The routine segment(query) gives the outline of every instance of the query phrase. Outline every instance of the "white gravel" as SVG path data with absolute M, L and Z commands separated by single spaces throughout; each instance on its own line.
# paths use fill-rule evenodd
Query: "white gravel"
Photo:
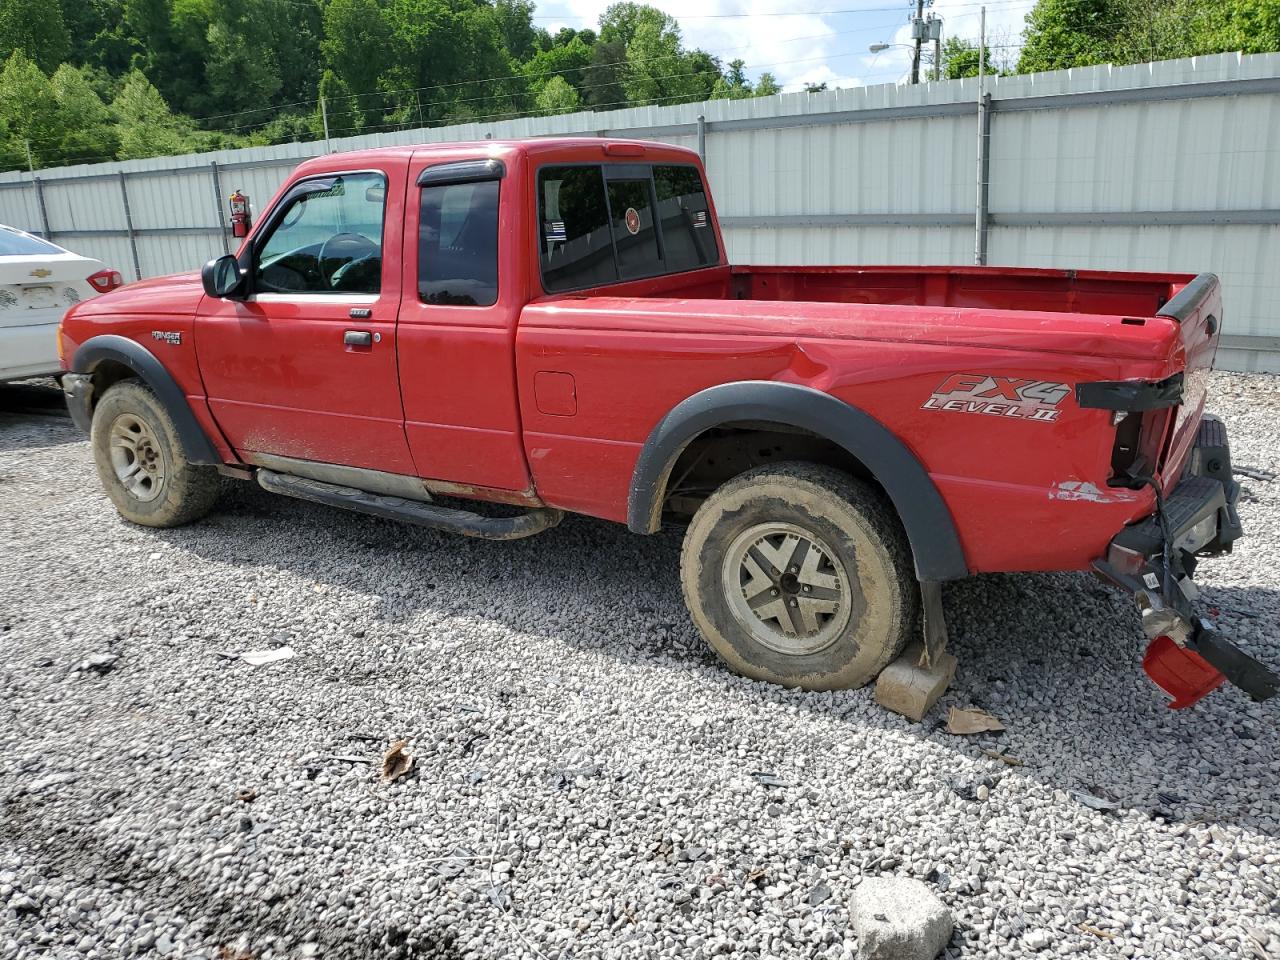
M 1280 958 L 1280 709 L 1223 689 L 1191 711 L 1172 713 L 1138 668 L 1143 644 L 1130 602 L 1083 575 L 988 576 L 946 588 L 959 674 L 941 707 L 917 727 L 874 706 L 869 690 L 807 695 L 740 679 L 720 667 L 693 632 L 677 590 L 678 534 L 637 538 L 618 526 L 575 518 L 540 538 L 504 545 L 455 538 L 231 487 L 216 515 L 191 528 L 161 533 L 124 524 L 100 492 L 85 443 L 66 419 L 4 412 L 0 427 L 0 958 L 95 956 L 250 957 L 849 957 L 857 952 L 847 909 L 860 878 L 876 873 L 925 879 L 956 917 L 952 957 Z M 1241 510 L 1249 535 L 1232 556 L 1203 564 L 1200 581 L 1224 631 L 1270 663 L 1280 663 L 1280 484 L 1247 480 Z M 1236 462 L 1280 472 L 1280 379 L 1216 374 L 1211 407 L 1228 419 Z M 1007 733 L 966 739 L 947 736 L 938 720 L 948 704 L 984 706 L 1008 725 Z M 415 771 L 388 787 L 376 780 L 383 750 L 402 737 L 411 740 Z M 256 668 L 218 655 L 286 645 L 296 657 Z

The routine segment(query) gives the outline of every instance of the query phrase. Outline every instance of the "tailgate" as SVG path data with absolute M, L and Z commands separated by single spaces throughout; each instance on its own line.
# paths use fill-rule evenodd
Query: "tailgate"
M 1172 299 L 1157 311 L 1157 315 L 1173 320 L 1179 325 L 1181 342 L 1185 358 L 1183 399 L 1175 411 L 1175 419 L 1167 455 L 1164 459 L 1161 474 L 1163 485 L 1167 488 L 1179 478 L 1188 453 L 1195 442 L 1198 428 L 1204 409 L 1208 375 L 1212 369 L 1220 334 L 1222 309 L 1220 283 L 1215 274 L 1203 272 L 1176 292 Z

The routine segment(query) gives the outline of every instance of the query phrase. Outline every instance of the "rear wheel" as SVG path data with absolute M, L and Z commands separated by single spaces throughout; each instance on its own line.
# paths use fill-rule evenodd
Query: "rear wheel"
M 704 638 L 730 667 L 749 677 L 806 689 L 854 688 L 870 681 L 901 652 L 917 622 L 918 593 L 905 536 L 890 508 L 875 489 L 835 469 L 807 463 L 787 463 L 758 468 L 727 482 L 702 504 L 685 535 L 681 565 L 682 584 L 689 611 Z
M 174 527 L 189 523 L 207 514 L 217 499 L 220 479 L 213 467 L 190 464 L 185 458 L 174 422 L 152 391 L 140 382 L 129 380 L 112 385 L 98 402 L 92 420 L 91 441 L 96 467 L 106 492 L 121 515 L 132 522 L 152 527 Z

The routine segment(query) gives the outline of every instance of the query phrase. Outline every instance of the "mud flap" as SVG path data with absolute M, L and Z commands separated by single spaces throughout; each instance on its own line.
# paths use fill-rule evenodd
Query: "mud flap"
M 938 662 L 946 648 L 948 636 L 941 596 L 941 584 L 937 581 L 921 580 L 921 584 L 923 642 L 918 665 L 927 668 Z

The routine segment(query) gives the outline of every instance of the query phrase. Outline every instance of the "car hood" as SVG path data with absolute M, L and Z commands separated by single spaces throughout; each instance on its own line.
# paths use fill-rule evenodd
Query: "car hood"
M 75 308 L 77 316 L 161 314 L 193 315 L 204 293 L 200 273 L 195 272 L 151 278 L 127 284 L 112 292 L 84 301 Z

